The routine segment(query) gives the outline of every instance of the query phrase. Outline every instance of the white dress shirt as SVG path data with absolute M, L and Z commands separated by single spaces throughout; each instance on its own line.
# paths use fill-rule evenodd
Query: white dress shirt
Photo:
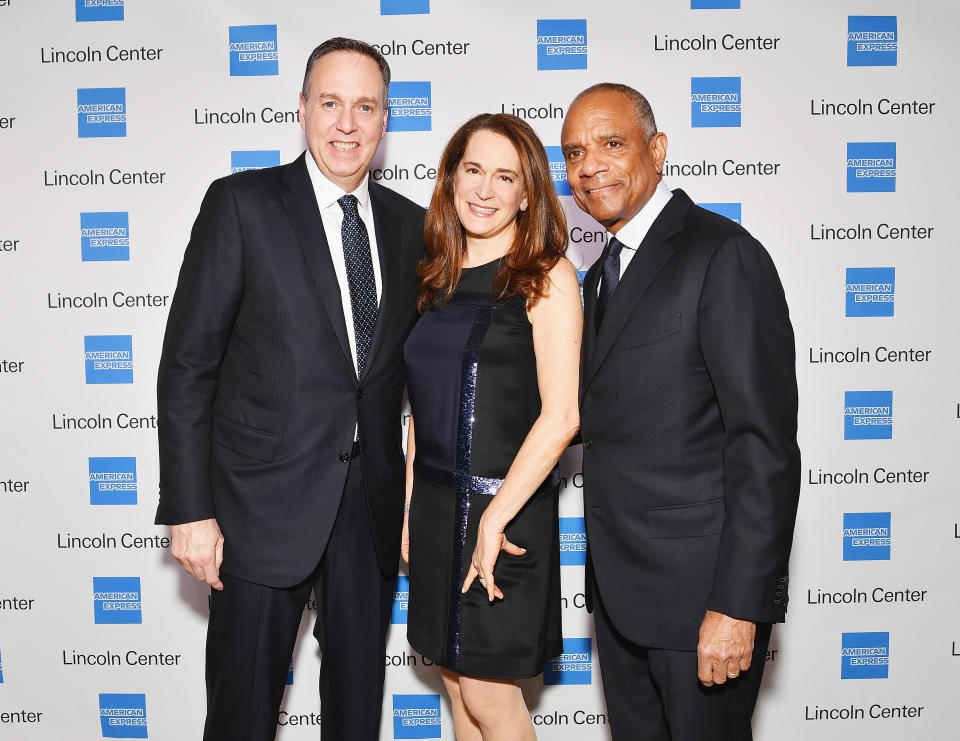
M 329 180 L 320 170 L 308 149 L 305 157 L 307 168 L 316 197 L 339 288 L 348 339 L 355 373 L 357 369 L 356 337 L 342 241 L 341 228 L 343 217 L 343 211 L 337 200 L 347 193 Z M 377 300 L 379 305 L 382 292 L 381 269 L 368 186 L 368 173 L 353 194 L 357 198 L 359 215 L 366 228 L 371 250 Z
M 615 234 L 607 232 L 607 242 L 613 235 L 625 246 L 620 254 L 620 274 L 621 280 L 626 269 L 655 220 L 672 197 L 672 193 L 662 179 L 649 200 L 634 217 Z

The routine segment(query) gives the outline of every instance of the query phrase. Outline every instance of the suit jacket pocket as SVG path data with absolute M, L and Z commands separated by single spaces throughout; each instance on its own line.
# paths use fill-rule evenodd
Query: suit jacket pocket
M 679 311 L 668 316 L 639 326 L 630 326 L 620 334 L 620 345 L 624 350 L 652 344 L 679 332 L 681 328 L 681 315 Z
M 723 497 L 690 504 L 677 506 L 648 508 L 647 512 L 651 538 L 684 538 L 708 536 L 720 533 L 724 519 L 724 502 Z
M 266 462 L 272 462 L 281 438 L 275 434 L 253 428 L 215 412 L 213 417 L 212 432 L 212 439 L 214 443 L 233 451 Z

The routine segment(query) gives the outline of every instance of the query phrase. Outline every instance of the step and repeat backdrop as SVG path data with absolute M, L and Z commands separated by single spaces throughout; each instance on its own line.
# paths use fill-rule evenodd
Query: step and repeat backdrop
M 803 489 L 795 540 L 788 622 L 775 630 L 755 722 L 757 739 L 954 739 L 960 731 L 955 679 L 960 672 L 958 446 L 960 439 L 956 287 L 960 265 L 955 194 L 958 48 L 953 40 L 960 18 L 956 5 L 930 0 L 670 0 L 513 2 L 448 0 L 205 0 L 0 0 L 0 736 L 4 739 L 199 738 L 204 714 L 203 655 L 208 593 L 169 558 L 167 529 L 152 526 L 157 494 L 155 374 L 164 324 L 189 230 L 209 181 L 230 173 L 291 161 L 305 146 L 295 111 L 306 56 L 323 38 L 347 34 L 377 44 L 393 68 L 390 123 L 371 177 L 427 205 L 441 148 L 457 126 L 478 111 L 504 111 L 526 118 L 543 138 L 570 223 L 569 258 L 584 272 L 601 251 L 605 231 L 578 211 L 566 183 L 558 144 L 570 98 L 595 81 L 623 81 L 647 93 L 670 144 L 664 179 L 697 201 L 742 223 L 769 248 L 785 284 L 797 337 Z M 590 741 L 610 738 L 591 619 L 583 607 L 584 537 L 579 450 L 573 448 L 562 462 L 561 524 L 565 653 L 524 687 L 539 739 Z M 454 738 L 437 670 L 405 643 L 407 580 L 400 575 L 389 641 L 382 739 Z M 282 741 L 319 738 L 318 651 L 310 633 L 317 606 L 308 603 L 277 728 Z

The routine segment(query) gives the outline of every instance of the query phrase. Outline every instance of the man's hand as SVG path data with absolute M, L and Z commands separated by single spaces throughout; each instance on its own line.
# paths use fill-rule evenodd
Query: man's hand
M 208 519 L 171 526 L 171 553 L 188 573 L 205 582 L 215 589 L 222 590 L 223 585 L 219 577 L 219 569 L 223 559 L 223 549 L 224 539 L 216 520 Z
M 751 664 L 756 626 L 754 622 L 735 619 L 714 611 L 707 610 L 701 626 L 697 651 L 698 659 L 698 678 L 704 686 L 709 687 L 715 684 L 723 684 L 729 679 L 735 679 L 741 672 L 749 669 Z

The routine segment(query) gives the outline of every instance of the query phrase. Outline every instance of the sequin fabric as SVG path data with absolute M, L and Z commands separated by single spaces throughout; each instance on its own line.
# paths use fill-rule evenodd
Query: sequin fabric
M 356 361 L 358 378 L 362 375 L 364 368 L 378 314 L 375 277 L 368 234 L 365 226 L 359 215 L 357 198 L 350 193 L 337 200 L 343 211 L 344 216 L 341 227 L 341 233 L 351 304 L 356 346 Z
M 465 346 L 462 369 L 461 395 L 457 434 L 456 469 L 454 474 L 456 481 L 456 503 L 454 525 L 453 565 L 451 576 L 447 639 L 447 656 L 455 671 L 458 669 L 460 652 L 461 589 L 465 576 L 463 572 L 463 560 L 469 515 L 471 490 L 461 485 L 471 479 L 471 453 L 473 426 L 475 421 L 475 408 L 479 351 L 493 315 L 493 305 L 478 306 L 473 325 Z

